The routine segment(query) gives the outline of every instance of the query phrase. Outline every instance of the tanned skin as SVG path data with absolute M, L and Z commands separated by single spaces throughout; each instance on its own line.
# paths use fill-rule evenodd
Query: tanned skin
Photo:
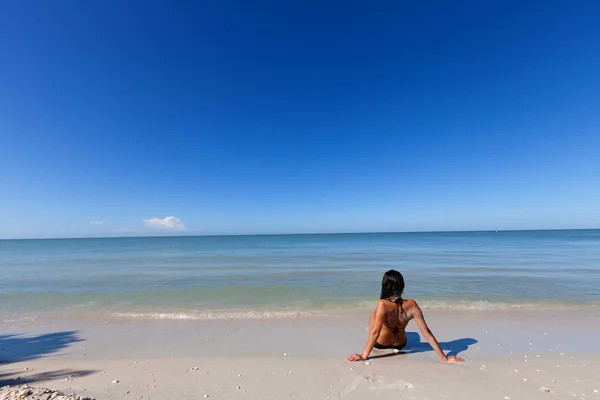
M 351 354 L 346 361 L 363 361 L 367 360 L 376 342 L 384 346 L 403 346 L 406 342 L 406 333 L 405 329 L 408 323 L 414 319 L 418 326 L 423 336 L 430 344 L 443 362 L 453 363 L 464 362 L 465 360 L 459 357 L 453 356 L 446 356 L 440 347 L 435 337 L 428 327 L 421 311 L 415 300 L 405 300 L 399 299 L 394 302 L 382 299 L 378 301 L 377 308 L 373 311 L 370 318 L 368 331 L 369 335 L 367 342 L 361 354 Z

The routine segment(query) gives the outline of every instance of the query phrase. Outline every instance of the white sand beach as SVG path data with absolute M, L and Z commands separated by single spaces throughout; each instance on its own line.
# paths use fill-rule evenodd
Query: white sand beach
M 28 384 L 35 387 L 47 387 L 98 399 L 366 399 L 600 399 L 600 356 L 596 334 L 600 325 L 600 311 L 497 311 L 425 312 L 430 326 L 445 351 L 464 357 L 467 361 L 462 365 L 442 363 L 415 330 L 416 326 L 409 323 L 409 343 L 405 352 L 374 351 L 369 362 L 349 363 L 344 361 L 348 354 L 362 350 L 366 337 L 366 313 L 362 312 L 347 312 L 334 317 L 305 317 L 265 320 L 193 321 L 100 321 L 96 324 L 62 321 L 42 327 L 16 329 L 0 334 L 0 386 Z

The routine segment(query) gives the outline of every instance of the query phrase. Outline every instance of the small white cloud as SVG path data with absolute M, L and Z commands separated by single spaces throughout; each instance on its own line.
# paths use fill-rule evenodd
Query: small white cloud
M 181 231 L 186 229 L 183 223 L 179 218 L 172 216 L 168 216 L 164 218 L 153 218 L 147 219 L 142 221 L 147 228 L 167 230 L 174 231 Z
M 93 225 L 102 225 L 106 224 L 106 221 L 90 221 L 90 224 Z

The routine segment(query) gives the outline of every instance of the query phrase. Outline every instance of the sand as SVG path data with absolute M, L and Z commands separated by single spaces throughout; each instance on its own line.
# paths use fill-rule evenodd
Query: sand
M 0 386 L 28 384 L 35 387 L 46 387 L 99 399 L 426 399 L 600 399 L 600 352 L 596 336 L 600 326 L 600 311 L 589 310 L 580 312 L 555 311 L 435 312 L 425 313 L 431 328 L 444 348 L 467 359 L 466 364 L 443 364 L 415 331 L 415 325 L 409 325 L 409 352 L 397 354 L 386 351 L 375 351 L 370 362 L 348 363 L 343 360 L 352 352 L 360 352 L 366 339 L 366 314 L 349 313 L 333 318 L 315 317 L 274 320 L 189 321 L 99 321 L 95 324 L 83 324 L 79 321 L 60 321 L 50 326 L 3 331 L 0 335 Z

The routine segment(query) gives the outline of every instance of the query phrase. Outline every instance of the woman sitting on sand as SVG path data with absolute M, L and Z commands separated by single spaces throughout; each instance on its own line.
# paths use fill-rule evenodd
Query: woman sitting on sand
M 376 309 L 372 312 L 369 322 L 369 337 L 362 354 L 351 354 L 346 361 L 362 361 L 367 360 L 373 348 L 380 349 L 387 349 L 402 350 L 407 342 L 405 329 L 409 321 L 414 319 L 419 327 L 423 336 L 430 344 L 444 362 L 464 362 L 463 358 L 452 356 L 446 356 L 443 352 L 434 336 L 427 326 L 420 308 L 414 300 L 403 300 L 401 296 L 405 286 L 402 274 L 394 270 L 389 270 L 383 275 L 381 295 Z

